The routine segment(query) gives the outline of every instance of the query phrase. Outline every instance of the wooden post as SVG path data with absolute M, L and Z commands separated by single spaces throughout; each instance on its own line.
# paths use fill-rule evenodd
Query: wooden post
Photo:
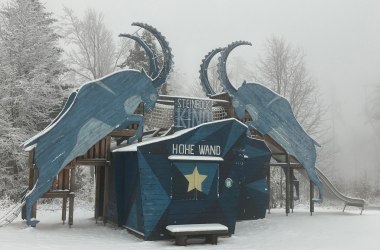
M 314 186 L 312 182 L 310 180 L 310 214 L 312 217 L 312 214 L 314 211 Z
M 289 169 L 290 183 L 290 205 L 291 211 L 293 214 L 294 206 L 294 184 L 293 182 L 294 170 L 291 166 Z
M 100 179 L 99 186 L 99 197 L 98 201 L 99 201 L 98 207 L 99 205 L 98 212 L 98 217 L 101 217 L 102 220 L 104 216 L 104 209 L 103 211 L 104 205 L 104 198 L 105 182 L 104 184 L 105 178 L 105 165 L 104 165 L 100 167 L 99 168 L 100 176 L 99 181 Z
M 95 214 L 94 214 L 96 222 L 97 223 L 99 215 L 99 206 L 100 200 L 99 202 L 100 194 L 100 168 L 99 166 L 95 166 L 95 184 L 96 182 L 95 191 Z
M 67 198 L 65 197 L 63 198 L 62 207 L 62 223 L 65 224 L 66 218 L 66 214 L 67 202 Z
M 285 198 L 286 196 L 286 216 L 287 214 L 287 217 L 290 212 L 290 170 L 289 157 L 287 153 L 286 155 L 286 161 L 287 165 L 285 170 L 286 174 L 285 175 L 286 193 Z
M 28 186 L 29 190 L 32 190 L 34 186 L 36 179 L 37 172 L 35 166 L 34 158 L 35 154 L 35 149 L 34 149 L 30 151 L 29 152 L 29 184 Z M 35 218 L 36 218 L 37 205 L 37 201 L 32 207 L 32 217 Z
M 73 225 L 73 220 L 74 204 L 74 197 L 75 197 L 74 193 L 71 193 L 69 197 L 69 226 Z
M 58 175 L 58 190 L 64 190 L 63 186 L 64 182 L 64 171 L 61 171 Z
M 71 170 L 70 171 L 70 186 L 69 190 L 73 190 L 75 186 L 75 166 L 72 166 Z
M 108 178 L 109 180 L 109 168 L 110 168 L 109 164 L 106 164 L 104 167 L 104 187 L 103 204 L 103 223 L 105 224 L 107 222 L 106 218 L 108 202 L 109 183 Z
M 107 162 L 105 166 L 104 165 L 105 170 L 104 179 L 104 183 L 103 210 L 103 222 L 104 224 L 107 222 L 107 218 L 106 218 L 108 202 L 109 188 L 109 172 L 110 164 L 109 164 L 111 156 L 110 153 L 111 136 L 107 136 L 105 140 L 105 158 Z
M 270 180 L 271 175 L 271 171 L 270 166 L 268 163 L 267 174 L 267 185 L 269 198 L 268 203 L 268 214 L 270 214 L 270 210 L 272 205 L 271 187 L 270 183 L 271 179 Z

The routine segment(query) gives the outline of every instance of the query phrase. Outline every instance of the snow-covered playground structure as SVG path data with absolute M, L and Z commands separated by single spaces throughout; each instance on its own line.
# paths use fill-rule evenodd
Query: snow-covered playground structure
M 294 191 L 297 187 L 293 172 L 295 168 L 310 179 L 310 212 L 313 212 L 313 202 L 322 202 L 324 188 L 342 200 L 347 205 L 363 207 L 365 201 L 347 197 L 339 193 L 328 180 L 315 166 L 317 144 L 303 129 L 297 121 L 287 100 L 264 86 L 256 83 L 245 83 L 237 90 L 229 81 L 226 70 L 227 57 L 236 46 L 250 44 L 242 41 L 233 43 L 224 48 L 212 50 L 202 61 L 200 73 L 201 84 L 209 98 L 201 98 L 158 95 L 158 91 L 166 81 L 173 63 L 171 50 L 165 37 L 152 26 L 139 22 L 134 25 L 151 32 L 162 48 L 163 62 L 160 69 L 156 54 L 142 38 L 124 33 L 120 36 L 133 39 L 143 47 L 149 59 L 150 65 L 149 72 L 133 70 L 123 70 L 85 84 L 71 94 L 58 117 L 45 129 L 24 143 L 23 148 L 29 152 L 29 165 L 30 169 L 29 190 L 18 206 L 1 220 L 1 225 L 9 222 L 25 206 L 24 216 L 28 225 L 35 226 L 36 202 L 41 197 L 63 198 L 62 220 L 66 221 L 66 206 L 69 199 L 69 224 L 73 224 L 74 195 L 72 191 L 75 167 L 79 165 L 96 166 L 96 184 L 95 217 L 124 227 L 148 240 L 162 239 L 169 237 L 165 227 L 173 224 L 218 223 L 227 226 L 230 234 L 234 233 L 236 220 L 250 220 L 264 217 L 267 209 L 271 166 L 281 166 L 286 174 L 286 214 L 294 205 Z M 210 60 L 220 52 L 218 67 L 219 80 L 226 92 L 216 93 L 209 82 L 207 72 Z M 318 188 L 319 197 L 314 199 L 314 185 Z M 271 157 L 278 162 L 271 164 Z

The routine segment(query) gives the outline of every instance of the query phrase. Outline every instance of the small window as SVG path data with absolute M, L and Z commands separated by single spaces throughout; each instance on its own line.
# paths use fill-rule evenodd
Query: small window
M 219 163 L 195 162 L 176 162 L 172 164 L 172 173 L 171 198 L 174 200 L 200 200 L 212 197 L 218 197 L 219 173 Z

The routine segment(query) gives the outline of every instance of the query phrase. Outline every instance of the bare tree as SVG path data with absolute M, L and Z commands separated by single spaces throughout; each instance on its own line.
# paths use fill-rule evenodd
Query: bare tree
M 256 80 L 263 83 L 269 87 L 274 91 L 288 99 L 291 105 L 296 118 L 305 130 L 307 132 L 325 146 L 324 149 L 329 149 L 328 142 L 332 141 L 326 137 L 326 132 L 322 132 L 323 117 L 324 109 L 318 99 L 319 92 L 314 80 L 306 68 L 305 55 L 302 49 L 293 46 L 282 38 L 272 36 L 267 41 L 264 53 L 264 56 L 260 57 L 257 64 Z M 272 172 L 272 187 L 277 190 L 270 190 L 276 194 L 274 198 L 273 204 L 277 203 L 282 204 L 284 180 L 283 171 L 280 169 L 274 169 Z M 318 149 L 319 156 L 324 155 L 318 158 L 324 161 L 322 165 L 332 165 L 327 162 L 332 160 L 331 154 L 329 150 L 322 150 Z M 306 185 L 301 185 L 301 189 L 305 189 Z M 281 199 L 280 201 L 275 199 Z
M 246 80 L 248 81 L 253 78 L 252 69 L 248 63 L 242 58 L 237 56 L 231 55 L 231 58 L 229 58 L 228 68 L 227 68 L 230 81 L 235 85 L 242 84 Z M 216 55 L 211 61 L 208 70 L 208 76 L 210 84 L 213 89 L 216 93 L 222 93 L 224 90 L 222 86 L 218 77 L 217 68 L 218 58 Z M 238 87 L 240 86 L 235 86 Z
M 119 58 L 123 56 L 128 49 L 126 43 L 122 43 L 117 47 L 113 38 L 111 31 L 107 29 L 104 23 L 104 18 L 102 14 L 90 9 L 85 12 L 83 19 L 80 19 L 75 16 L 73 11 L 65 7 L 64 9 L 65 15 L 63 19 L 63 32 L 66 42 L 70 49 L 66 54 L 68 63 L 71 70 L 86 80 L 91 80 L 96 79 L 112 72 L 117 68 Z
M 318 100 L 318 89 L 313 79 L 306 68 L 305 61 L 305 54 L 301 49 L 293 46 L 282 38 L 272 36 L 267 40 L 267 44 L 265 50 L 265 55 L 259 59 L 257 66 L 258 72 L 257 77 L 259 81 L 268 85 L 274 91 L 288 99 L 292 107 L 294 113 L 297 119 L 306 131 L 312 135 L 318 136 L 320 127 L 322 123 L 323 108 Z
M 380 151 L 380 136 L 378 132 L 380 129 L 380 84 L 377 84 L 374 89 L 368 89 L 365 86 L 365 94 L 366 104 L 364 108 L 364 112 L 366 119 L 366 121 L 370 127 L 374 131 L 374 135 L 372 139 L 372 144 L 376 151 Z M 372 176 L 372 180 L 374 181 L 372 192 L 374 197 L 379 196 L 380 192 L 380 184 L 378 180 L 380 177 L 380 161 L 378 157 L 376 157 L 376 161 L 374 162 L 377 166 L 376 171 Z

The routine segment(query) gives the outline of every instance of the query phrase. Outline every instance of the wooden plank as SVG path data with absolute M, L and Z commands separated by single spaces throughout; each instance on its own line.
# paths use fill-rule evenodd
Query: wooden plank
M 56 175 L 53 179 L 51 190 L 57 190 L 58 182 L 57 177 Z
M 73 169 L 70 169 L 70 188 L 68 189 L 72 190 L 74 188 L 75 184 L 75 168 L 71 168 Z
M 106 146 L 105 147 L 106 142 L 106 138 L 103 138 L 99 143 L 99 158 L 106 158 L 106 150 L 105 152 Z
M 135 135 L 136 131 L 135 129 L 128 129 L 130 130 L 125 130 L 117 131 L 115 130 L 110 133 L 110 136 L 113 137 L 130 137 L 134 135 Z
M 70 170 L 66 169 L 64 169 L 63 172 L 63 176 L 64 180 L 63 185 L 63 189 L 65 190 L 70 188 L 69 184 L 70 178 Z
M 63 224 L 65 223 L 66 219 L 66 215 L 67 201 L 67 197 L 65 197 L 63 198 L 62 207 L 62 218 Z
M 66 166 L 63 168 L 69 170 L 75 167 L 75 165 L 73 163 L 76 161 L 74 160 L 71 162 Z
M 75 196 L 73 192 L 71 196 L 70 194 L 69 201 L 69 226 L 73 225 L 73 221 L 74 205 L 74 198 Z
M 106 157 L 105 157 L 109 162 L 110 158 L 110 150 L 111 138 L 112 137 L 108 136 L 106 138 L 106 145 L 105 149 Z
M 37 201 L 32 207 L 32 217 L 35 218 L 36 218 L 37 210 Z
M 53 191 L 47 192 L 44 194 L 43 194 L 42 198 L 66 198 L 70 196 L 73 192 L 71 192 L 67 190 L 56 190 L 58 191 Z
M 29 167 L 29 186 L 28 184 L 29 190 L 33 189 L 33 188 L 35 181 L 35 173 L 34 156 L 35 151 L 34 149 L 30 151 L 29 152 L 29 159 L 28 163 Z
M 96 183 L 95 190 L 95 207 L 94 216 L 97 222 L 99 215 L 99 207 L 100 189 L 100 168 L 99 166 L 95 166 L 95 173 L 96 177 L 95 179 Z
M 109 193 L 109 167 L 105 167 L 104 170 L 104 187 L 103 204 L 103 223 L 105 224 L 107 221 L 106 214 L 107 216 L 108 197 Z
M 88 158 L 95 158 L 95 145 L 97 144 L 94 145 L 90 148 Z
M 78 160 L 73 164 L 77 165 L 81 165 L 96 166 L 104 166 L 108 164 L 109 164 L 109 160 L 108 162 L 107 159 L 101 158 L 99 159 L 88 159 Z
M 36 177 L 38 174 L 37 170 L 35 166 L 35 149 L 32 149 L 29 153 L 28 165 L 29 167 L 29 181 L 28 186 L 29 190 L 32 190 L 36 181 Z M 32 217 L 35 218 L 36 218 L 37 210 L 37 202 L 32 205 Z
M 94 153 L 93 158 L 100 158 L 100 152 L 99 147 L 100 149 L 100 145 L 101 139 L 99 142 L 94 145 Z
M 104 216 L 104 209 L 103 211 L 104 205 L 104 192 L 105 188 L 104 183 L 105 170 L 105 166 L 103 166 L 99 168 L 99 181 L 100 179 L 99 186 L 99 197 L 98 202 L 99 200 L 98 207 L 99 210 L 98 217 L 103 218 Z
M 293 183 L 294 170 L 293 168 L 289 168 L 289 173 L 290 181 L 289 179 L 290 191 L 290 195 L 289 193 L 290 199 L 290 208 L 293 214 L 294 206 L 294 187 Z
M 58 175 L 58 188 L 59 190 L 63 190 L 63 171 L 61 171 Z
M 286 195 L 285 193 L 286 205 L 286 214 L 287 216 L 290 212 L 290 167 L 287 167 L 285 170 L 285 188 Z M 289 163 L 289 157 L 290 156 L 286 155 L 286 162 Z

